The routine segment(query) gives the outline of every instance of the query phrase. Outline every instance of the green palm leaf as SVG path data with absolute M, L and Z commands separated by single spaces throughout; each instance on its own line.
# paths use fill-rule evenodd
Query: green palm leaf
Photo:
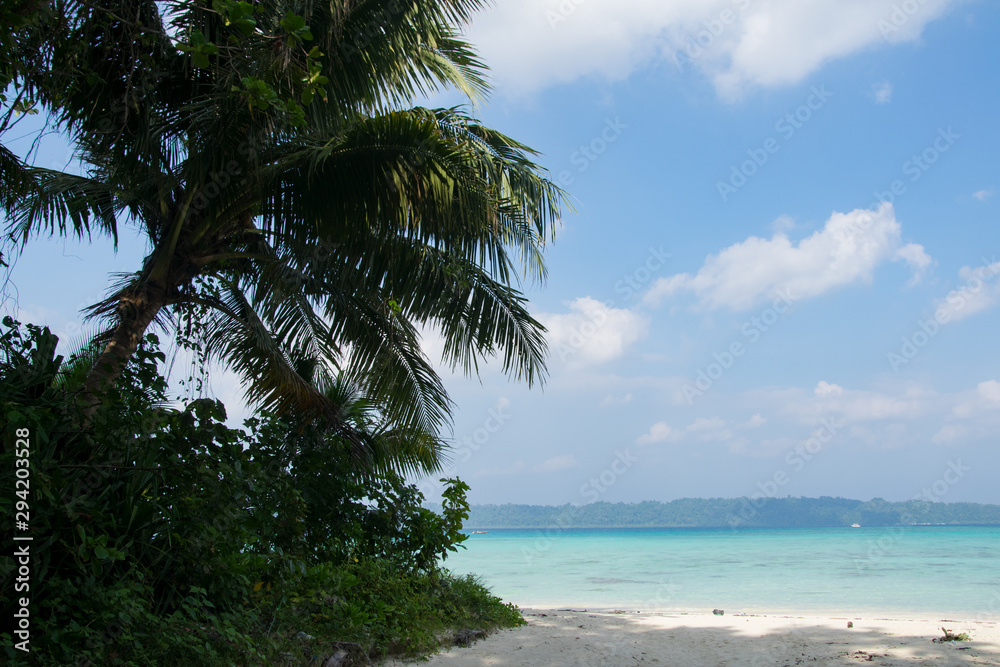
M 533 384 L 545 378 L 544 328 L 530 316 L 518 280 L 545 280 L 543 251 L 566 204 L 565 194 L 547 179 L 530 148 L 481 124 L 461 109 L 410 108 L 414 96 L 454 86 L 477 105 L 487 93 L 485 69 L 458 30 L 484 4 L 476 0 L 412 0 L 395 4 L 356 0 L 330 3 L 253 2 L 252 18 L 231 19 L 222 8 L 188 0 L 99 0 L 54 6 L 54 17 L 30 37 L 41 45 L 18 72 L 20 90 L 45 104 L 57 125 L 68 133 L 87 172 L 81 176 L 23 166 L 1 149 L 0 200 L 9 218 L 8 232 L 24 243 L 37 234 L 117 236 L 122 225 L 137 227 L 152 246 L 137 272 L 126 276 L 91 312 L 111 328 L 85 385 L 93 407 L 106 381 L 115 379 L 148 326 L 170 327 L 180 314 L 198 318 L 205 353 L 241 375 L 250 401 L 265 410 L 329 422 L 376 466 L 433 469 L 444 447 L 437 435 L 449 422 L 452 405 L 433 367 L 421 351 L 418 330 L 435 327 L 445 339 L 444 362 L 472 374 L 483 360 L 497 357 L 506 373 Z

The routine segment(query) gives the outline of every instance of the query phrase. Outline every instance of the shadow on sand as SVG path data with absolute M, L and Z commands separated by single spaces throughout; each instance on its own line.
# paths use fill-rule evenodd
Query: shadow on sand
M 655 665 L 659 667 L 793 667 L 799 665 L 856 665 L 960 667 L 968 665 L 1000 665 L 996 623 L 874 620 L 853 619 L 854 628 L 847 629 L 848 616 L 831 622 L 818 619 L 785 617 L 720 617 L 672 614 L 614 614 L 573 611 L 524 610 L 529 626 L 497 633 L 467 648 L 454 648 L 421 663 L 385 662 L 385 666 L 411 664 L 460 667 L 601 666 Z M 972 634 L 970 642 L 936 643 L 931 640 L 942 635 L 940 625 Z

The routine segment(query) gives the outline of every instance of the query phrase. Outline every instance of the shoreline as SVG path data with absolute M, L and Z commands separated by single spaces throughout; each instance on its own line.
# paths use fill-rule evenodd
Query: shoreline
M 898 614 L 882 612 L 849 613 L 843 612 L 737 612 L 714 615 L 711 610 L 683 611 L 599 610 L 595 607 L 533 607 L 521 609 L 528 625 L 494 633 L 468 647 L 453 647 L 430 657 L 428 661 L 385 661 L 382 666 L 425 665 L 432 667 L 527 667 L 535 665 L 651 665 L 753 667 L 796 665 L 844 665 L 873 664 L 894 667 L 925 665 L 1000 665 L 1000 618 L 971 619 L 947 614 Z M 942 626 L 955 633 L 968 633 L 972 640 L 959 642 L 933 642 L 943 636 Z
M 954 611 L 894 610 L 859 609 L 855 610 L 832 609 L 733 608 L 722 607 L 725 617 L 748 618 L 758 617 L 808 619 L 877 620 L 936 622 L 996 623 L 1000 626 L 1000 614 L 988 614 L 972 611 L 958 612 Z M 712 610 L 706 607 L 690 608 L 666 608 L 652 609 L 623 606 L 619 607 L 564 605 L 538 603 L 519 607 L 523 613 L 533 611 L 585 613 L 607 615 L 689 616 L 712 615 Z

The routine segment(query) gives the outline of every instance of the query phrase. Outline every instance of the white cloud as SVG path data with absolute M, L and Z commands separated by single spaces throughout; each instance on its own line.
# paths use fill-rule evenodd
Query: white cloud
M 718 416 L 713 418 L 697 418 L 690 424 L 686 427 L 686 431 L 693 434 L 701 441 L 725 441 L 732 438 L 733 434 L 730 430 L 726 428 L 726 421 Z
M 767 2 L 736 0 L 507 0 L 475 17 L 468 35 L 492 69 L 495 81 L 510 92 L 525 93 L 590 76 L 622 81 L 639 67 L 667 63 L 682 69 L 696 68 L 712 81 L 721 97 L 737 100 L 746 89 L 798 83 L 825 63 L 883 43 L 894 44 L 918 39 L 927 23 L 943 15 L 958 0 L 922 0 L 914 13 L 904 14 L 896 0 L 771 0 Z
M 749 420 L 738 425 L 738 428 L 745 429 L 753 429 L 758 428 L 766 424 L 768 420 L 759 413 L 755 413 Z
M 771 229 L 775 232 L 787 232 L 793 230 L 798 226 L 794 218 L 788 215 L 781 215 L 771 223 Z
M 893 87 L 891 83 L 887 81 L 877 83 L 872 85 L 872 92 L 876 105 L 888 104 L 891 100 L 893 91 Z
M 861 390 L 846 390 L 836 385 L 830 385 L 834 389 L 829 393 L 821 395 L 817 393 L 815 407 L 817 414 L 839 414 L 850 423 L 894 419 L 916 419 L 922 416 L 923 402 L 915 399 L 906 400 L 877 392 Z
M 573 454 L 565 455 L 554 457 L 532 467 L 532 472 L 550 472 L 568 469 L 580 466 Z
M 619 358 L 630 345 L 645 337 L 648 329 L 648 319 L 628 309 L 607 308 L 603 303 L 589 297 L 581 297 L 567 304 L 572 312 L 559 314 L 541 313 L 535 316 L 549 331 L 550 354 L 552 358 L 568 362 L 573 365 L 600 364 Z
M 979 190 L 973 193 L 973 197 L 980 201 L 985 201 L 993 195 L 993 189 L 991 188 L 989 189 L 985 189 Z
M 644 303 L 656 306 L 664 299 L 683 291 L 694 292 L 701 300 L 701 306 L 708 308 L 725 307 L 736 311 L 749 309 L 767 299 L 783 294 L 790 300 L 807 299 L 858 281 L 870 281 L 876 267 L 887 260 L 901 260 L 910 265 L 918 276 L 932 261 L 920 245 L 901 243 L 901 224 L 896 220 L 892 205 L 884 202 L 877 210 L 857 209 L 848 213 L 834 212 L 826 222 L 823 229 L 796 243 L 781 231 L 776 231 L 771 239 L 753 237 L 724 249 L 716 255 L 710 255 L 696 275 L 684 273 L 658 279 L 644 296 Z
M 959 400 L 952 409 L 952 417 L 963 420 L 976 419 L 994 413 L 1000 406 L 1000 382 L 993 379 L 979 383 L 974 391 L 963 392 Z
M 616 397 L 610 394 L 605 397 L 599 404 L 599 407 L 608 407 L 627 404 L 631 402 L 633 397 L 631 393 L 629 393 L 621 397 Z
M 914 272 L 907 284 L 911 287 L 920 282 L 926 269 L 933 263 L 932 259 L 925 251 L 922 245 L 910 243 L 898 249 L 893 258 L 898 261 L 905 261 Z
M 972 430 L 967 425 L 961 424 L 946 424 L 931 437 L 931 442 L 935 444 L 941 444 L 946 445 L 951 444 L 955 444 L 960 441 L 969 438 L 972 434 Z
M 822 398 L 829 396 L 839 396 L 843 394 L 844 390 L 842 386 L 835 384 L 831 384 L 824 381 L 819 381 L 814 391 L 815 396 Z
M 643 302 L 649 305 L 659 306 L 663 299 L 671 297 L 680 292 L 686 289 L 690 289 L 692 278 L 689 273 L 683 273 L 657 279 L 651 288 L 643 297 Z
M 995 380 L 990 380 L 977 384 L 977 390 L 979 395 L 988 401 L 995 404 L 1000 405 L 1000 383 Z
M 690 432 L 702 432 L 718 430 L 724 428 L 726 421 L 718 417 L 713 418 L 698 418 L 686 427 L 686 430 Z
M 908 401 L 872 392 L 855 391 L 851 393 L 849 400 L 844 401 L 842 405 L 842 413 L 847 421 L 873 421 L 891 419 L 915 419 L 921 416 L 921 403 L 913 400 Z
M 874 389 L 854 389 L 823 380 L 810 387 L 776 387 L 755 389 L 737 394 L 720 394 L 713 406 L 713 416 L 695 419 L 687 426 L 670 431 L 665 439 L 671 442 L 685 442 L 693 452 L 700 443 L 721 444 L 732 454 L 750 457 L 780 457 L 823 427 L 834 426 L 838 445 L 869 447 L 883 450 L 952 443 L 993 442 L 1000 427 L 1000 379 L 988 379 L 958 391 L 942 393 L 923 383 L 890 381 Z M 750 420 L 737 422 L 730 415 L 741 415 L 749 407 L 758 410 Z M 766 428 L 755 431 L 748 430 L 766 424 Z
M 670 437 L 674 430 L 664 422 L 657 422 L 651 426 L 650 430 L 645 434 L 640 436 L 636 441 L 637 444 L 649 444 L 663 441 Z
M 959 277 L 965 282 L 961 287 L 952 290 L 942 299 L 936 303 L 935 318 L 941 323 L 960 320 L 990 308 L 1000 303 L 1000 280 L 996 279 L 1000 272 L 1000 261 L 974 268 L 966 266 L 959 270 Z
M 756 403 L 785 418 L 804 425 L 815 425 L 824 417 L 843 419 L 848 423 L 894 420 L 910 421 L 920 419 L 943 405 L 941 397 L 932 392 L 920 392 L 907 388 L 886 393 L 878 391 L 849 389 L 836 384 L 820 380 L 812 391 L 799 388 L 769 389 L 750 393 Z

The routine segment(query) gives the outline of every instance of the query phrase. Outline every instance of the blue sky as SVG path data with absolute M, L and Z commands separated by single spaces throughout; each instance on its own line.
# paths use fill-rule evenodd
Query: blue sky
M 1000 6 L 983 1 L 800 0 L 552 1 L 508 0 L 475 18 L 468 34 L 492 70 L 495 92 L 477 112 L 486 123 L 540 150 L 540 162 L 571 194 L 577 212 L 566 216 L 547 255 L 550 278 L 544 286 L 525 285 L 534 313 L 550 329 L 550 376 L 543 389 L 514 384 L 489 365 L 473 380 L 442 371 L 457 406 L 450 474 L 470 482 L 472 502 L 574 503 L 760 494 L 1000 502 L 995 472 L 1000 468 L 1000 366 L 996 353 L 1000 292 L 998 126 Z M 78 309 L 103 295 L 109 272 L 135 269 L 142 245 L 127 239 L 116 257 L 109 248 L 43 240 L 29 245 L 11 275 L 22 319 L 46 323 L 70 338 L 79 325 Z M 51 140 L 35 162 L 62 167 L 70 157 L 66 148 Z M 235 406 L 240 388 L 220 374 L 212 388 Z M 440 354 L 440 340 L 427 331 L 427 352 Z M 449 106 L 462 100 L 444 94 L 431 103 Z

